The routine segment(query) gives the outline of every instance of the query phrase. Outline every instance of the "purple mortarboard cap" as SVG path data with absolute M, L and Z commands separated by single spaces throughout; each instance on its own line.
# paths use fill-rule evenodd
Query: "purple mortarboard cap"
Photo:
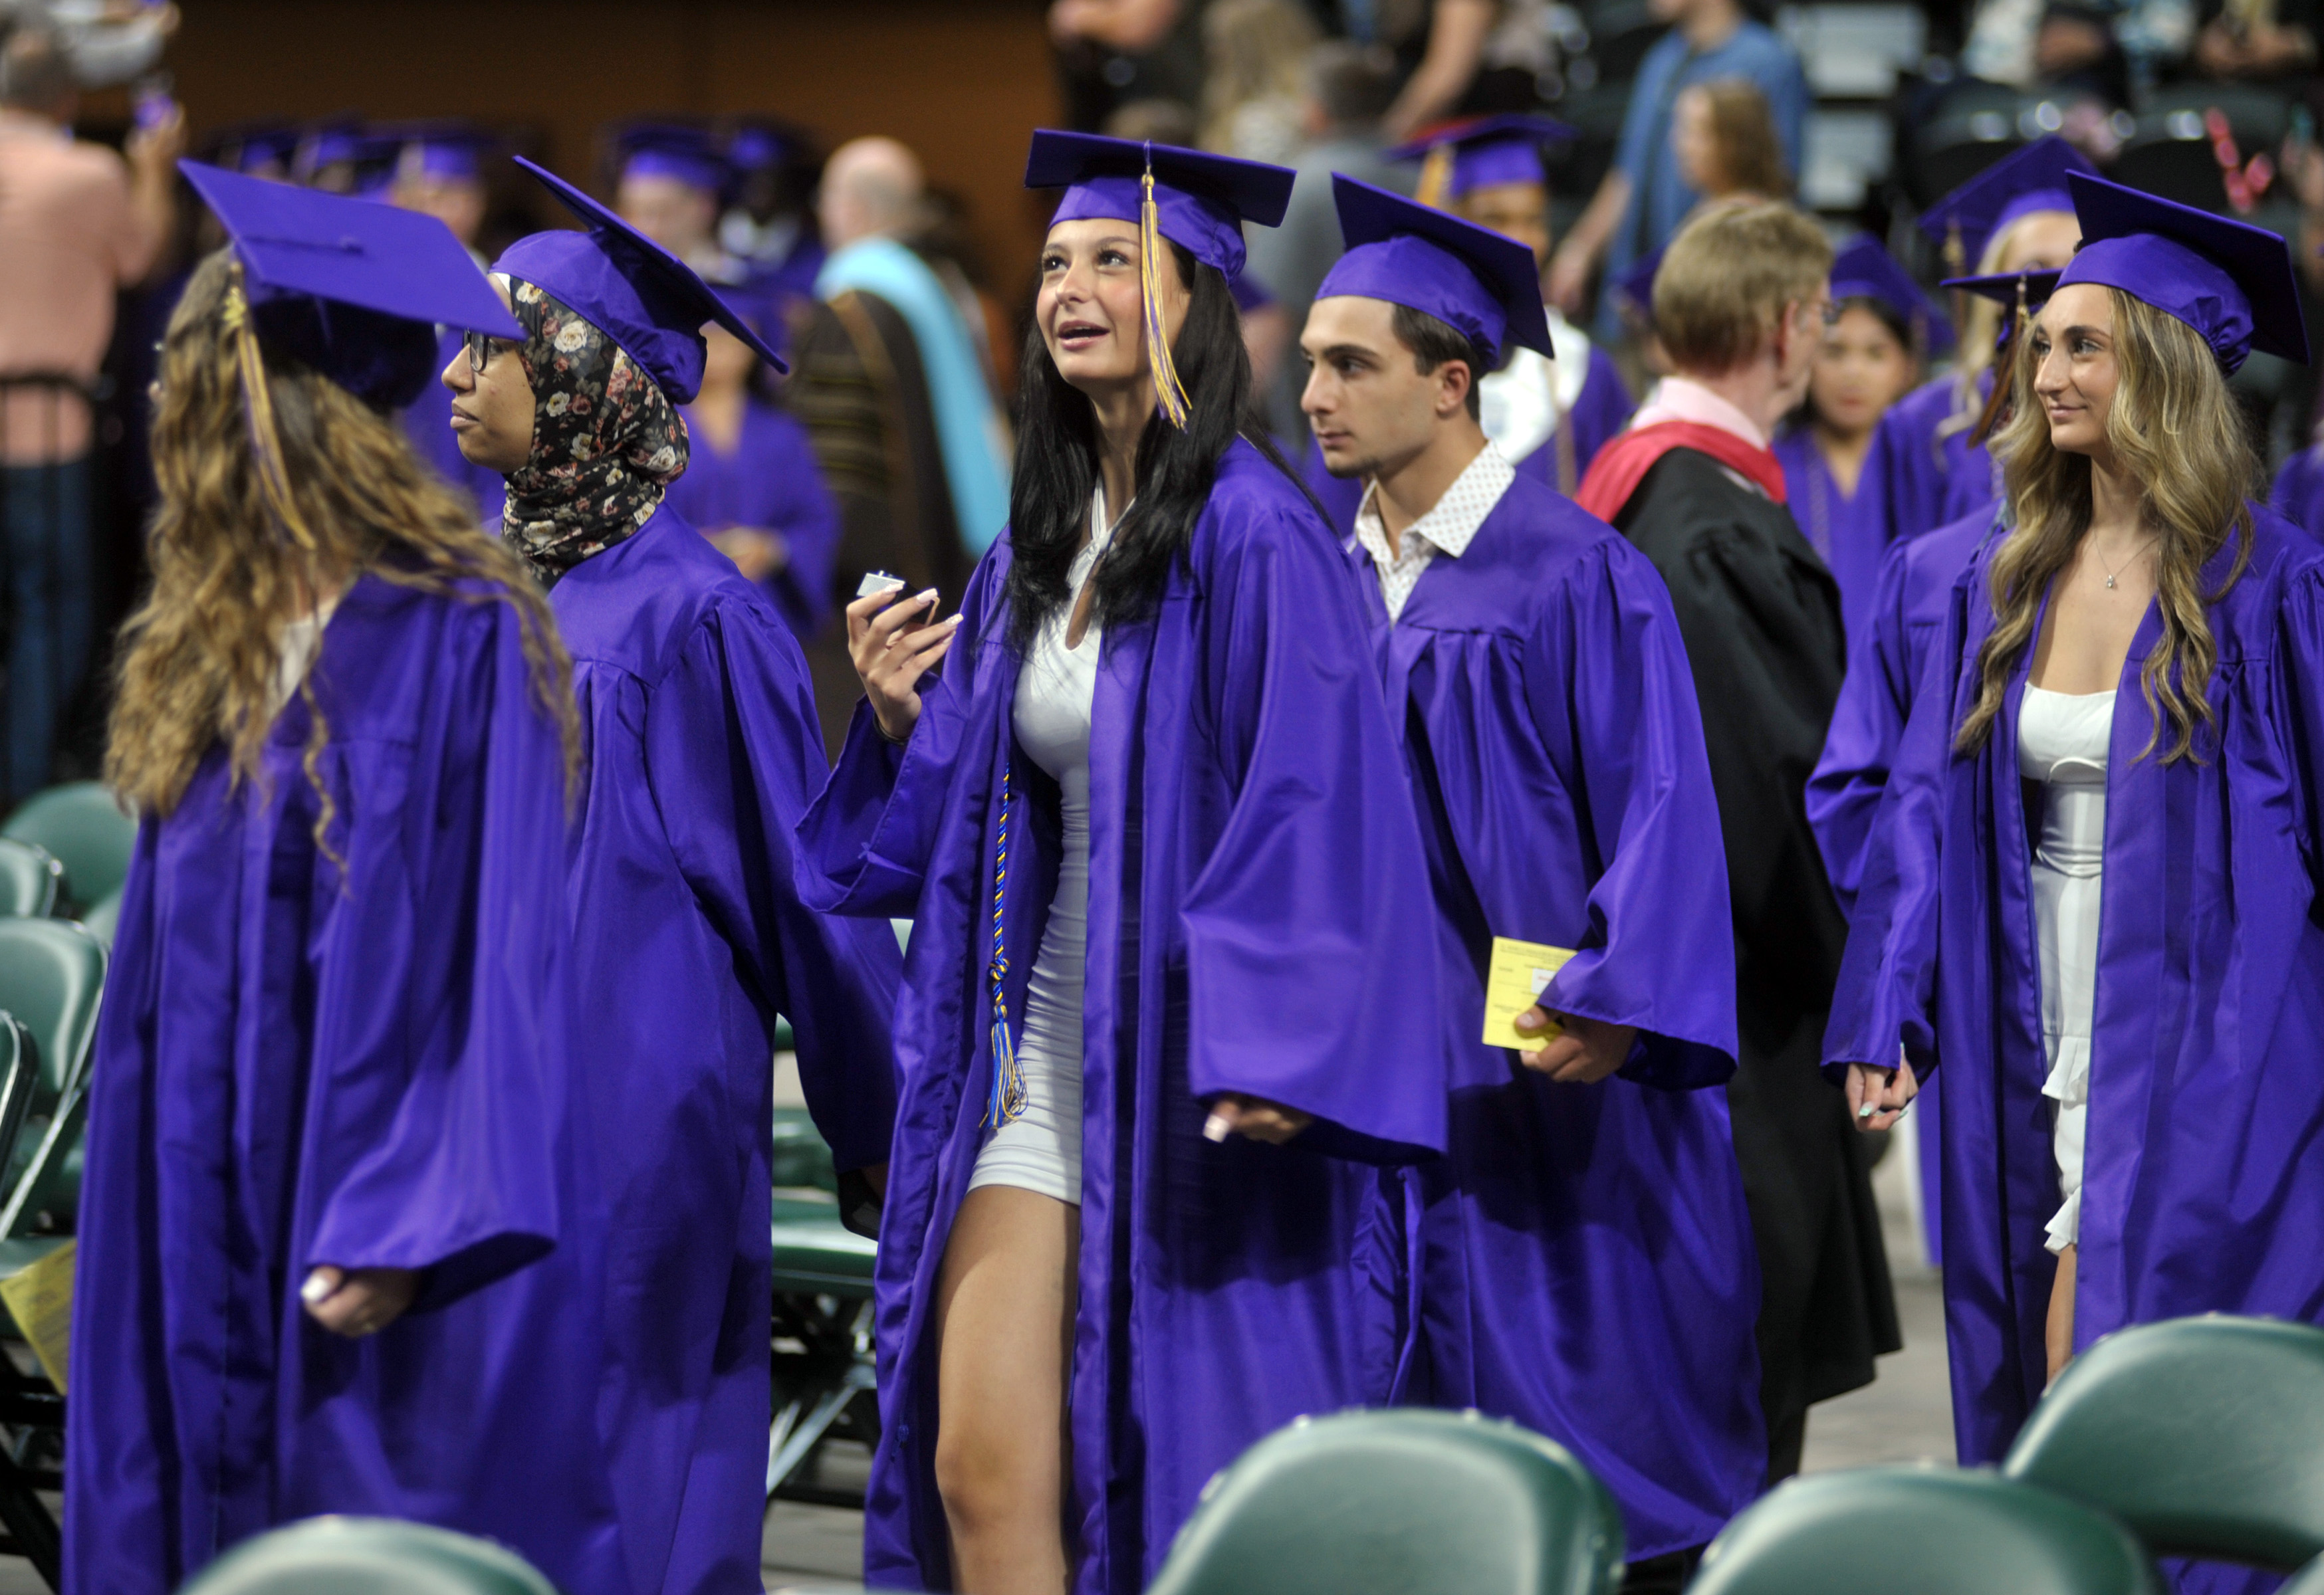
M 262 337 L 374 405 L 393 410 L 412 403 L 438 369 L 437 325 L 515 339 L 523 331 L 443 222 L 426 215 L 237 174 L 187 160 L 179 168 L 224 226 L 241 264 L 253 320 Z
M 2037 140 L 1991 165 L 1938 200 L 1919 220 L 1923 232 L 1941 247 L 1958 232 L 1964 263 L 1977 263 L 1991 238 L 2024 216 L 2039 211 L 2070 211 L 2074 207 L 2066 183 L 2070 173 L 2095 174 L 2097 168 L 2064 140 L 2052 134 Z
M 700 327 L 715 320 L 749 345 L 779 373 L 789 366 L 762 337 L 683 262 L 579 189 L 527 159 L 515 159 L 589 226 L 587 232 L 553 231 L 532 234 L 510 245 L 489 270 L 535 284 L 595 326 L 638 363 L 673 402 L 689 402 L 699 390 L 706 358 Z
M 1852 299 L 1871 299 L 1887 305 L 1920 331 L 1923 345 L 1932 353 L 1950 348 L 1952 339 L 1948 318 L 1876 239 L 1862 235 L 1837 253 L 1830 277 L 1831 299 L 1837 303 Z
M 1637 317 L 1648 322 L 1652 321 L 1654 284 L 1665 253 L 1665 248 L 1657 248 L 1637 260 L 1614 280 L 1612 291 L 1617 300 Z
M 2227 373 L 2236 372 L 2253 348 L 2304 364 L 2310 358 L 2291 250 L 2281 235 L 2078 172 L 2068 179 L 2082 233 L 2080 248 L 2058 278 L 2058 288 L 2085 282 L 2116 288 L 2192 327 L 2204 339 Z
M 1229 279 L 1230 292 L 1240 312 L 1247 314 L 1278 303 L 1277 298 L 1255 276 L 1246 273 Z
M 667 177 L 714 193 L 723 191 L 730 179 L 732 171 L 706 130 L 680 124 L 642 123 L 625 127 L 618 136 L 622 177 Z
M 1346 253 L 1333 264 L 1316 291 L 1316 299 L 1344 295 L 1378 299 L 1428 314 L 1478 343 L 1496 365 L 1511 342 L 1554 357 L 1532 250 L 1501 235 L 1382 189 L 1335 173 L 1333 188 Z
M 299 129 L 286 124 L 266 123 L 246 124 L 220 131 L 204 145 L 209 164 L 248 175 L 258 175 L 273 170 L 286 176 L 300 141 Z
M 757 346 L 762 354 L 767 351 L 782 352 L 787 343 L 788 326 L 779 307 L 769 297 L 769 284 L 762 281 L 736 285 L 714 285 L 711 290 L 731 316 L 759 334 Z
M 2011 308 L 2019 301 L 2022 288 L 2024 302 L 2029 307 L 2038 307 L 2051 296 L 2061 276 L 2061 270 L 2051 269 L 1947 279 L 1940 282 L 1941 288 L 1960 290 Z
M 1092 134 L 1038 129 L 1033 135 L 1024 181 L 1028 189 L 1065 188 L 1052 223 L 1099 217 L 1137 222 L 1140 216 L 1143 174 L 1151 167 L 1159 233 L 1231 280 L 1240 274 L 1246 257 L 1240 224 L 1278 226 L 1287 207 L 1296 174 L 1287 168 L 1202 152 Z
M 376 134 L 358 121 L 338 119 L 308 127 L 300 137 L 290 168 L 296 180 L 310 185 L 326 168 L 348 164 L 357 169 L 353 191 L 362 194 L 385 186 L 380 178 L 383 170 L 390 170 L 398 146 Z
M 1423 161 L 1444 149 L 1451 152 L 1451 170 L 1443 198 L 1455 200 L 1480 188 L 1517 183 L 1545 184 L 1547 177 L 1539 153 L 1542 143 L 1576 138 L 1576 130 L 1552 118 L 1525 114 L 1509 114 L 1489 116 L 1444 127 L 1384 152 L 1390 161 Z
M 748 122 L 735 128 L 727 141 L 724 152 L 728 163 L 737 171 L 754 172 L 766 171 L 779 165 L 800 142 L 798 135 L 789 129 L 770 122 Z
M 479 180 L 485 153 L 498 142 L 493 134 L 472 124 L 453 120 L 401 124 L 388 131 L 397 144 L 397 176 L 455 181 L 472 181 Z

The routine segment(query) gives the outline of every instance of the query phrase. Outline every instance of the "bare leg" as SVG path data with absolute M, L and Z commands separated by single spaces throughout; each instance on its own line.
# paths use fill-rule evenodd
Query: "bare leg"
M 965 1595 L 1063 1595 L 1070 1579 L 1063 1528 L 1068 1460 L 1065 1391 L 1077 1296 L 1079 1207 L 1019 1188 L 988 1185 L 968 1194 L 954 1223 L 940 1277 L 936 1323 L 939 1339 L 939 1420 L 935 1471 L 952 1536 L 954 1588 Z
M 2077 1247 L 2069 1244 L 2058 1254 L 2057 1269 L 2048 1309 L 2045 1333 L 2048 1382 L 2053 1382 L 2071 1360 L 2074 1339 L 2075 1285 L 2077 1271 Z

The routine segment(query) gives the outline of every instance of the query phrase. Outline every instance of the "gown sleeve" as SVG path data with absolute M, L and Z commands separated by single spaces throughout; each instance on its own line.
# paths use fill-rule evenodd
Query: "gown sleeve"
M 1609 542 L 1602 558 L 1584 559 L 1543 610 L 1526 643 L 1525 685 L 1534 723 L 1575 806 L 1601 871 L 1588 895 L 1589 933 L 1544 998 L 1554 1008 L 1641 1030 L 1624 1077 L 1674 1090 L 1723 1083 L 1736 1068 L 1734 947 L 1720 820 L 1688 659 L 1665 587 L 1650 565 L 1625 543 Z
M 448 635 L 452 659 L 435 685 L 402 812 L 359 818 L 341 845 L 353 871 L 319 994 L 316 1053 L 324 1098 L 345 1119 L 329 1131 L 335 1143 L 361 1147 L 319 1203 L 301 1267 L 420 1268 L 428 1274 L 416 1310 L 441 1307 L 548 1253 L 564 1235 L 559 1192 L 571 1147 L 565 1044 L 568 921 L 564 912 L 566 788 L 561 742 L 535 698 L 516 613 L 504 602 L 456 606 Z M 400 881 L 366 880 L 382 847 L 398 850 Z M 400 825 L 397 839 L 364 832 Z M 407 1027 L 399 1033 L 382 1026 L 382 1013 Z
M 1263 506 L 1240 510 L 1241 526 L 1216 528 L 1208 553 L 1197 548 L 1198 580 L 1204 593 L 1198 717 L 1208 719 L 1207 746 L 1148 750 L 1148 758 L 1214 761 L 1231 804 L 1181 899 L 1192 1019 L 1187 1078 L 1194 1096 L 1237 1091 L 1301 1110 L 1316 1117 L 1299 1142 L 1316 1150 L 1379 1163 L 1408 1161 L 1443 1149 L 1446 1076 L 1437 1032 L 1433 898 L 1402 761 L 1379 683 L 1356 586 L 1336 545 L 1304 506 L 1297 512 Z M 1239 515 L 1224 484 L 1210 514 L 1231 521 Z
M 1906 614 L 1909 541 L 1892 544 L 1883 560 L 1870 611 L 1871 625 L 1855 646 L 1823 748 L 1806 788 L 1807 818 L 1843 912 L 1852 917 L 1874 817 L 1895 758 L 1912 699 Z
M 794 840 L 797 824 L 826 775 L 819 729 L 799 646 L 773 616 L 735 602 L 714 608 L 687 641 L 678 661 L 649 696 L 644 738 L 647 777 L 680 871 L 759 1000 L 793 1023 L 802 1085 L 810 1111 L 842 1172 L 886 1160 L 896 1102 L 889 1022 L 901 962 L 893 935 L 885 923 L 825 916 L 801 900 Z
M 961 604 L 961 632 L 937 670 L 920 683 L 922 712 L 907 743 L 899 748 L 881 733 L 867 701 L 859 702 L 830 779 L 799 822 L 803 897 L 815 908 L 850 916 L 914 917 L 964 746 L 976 658 L 988 629 L 1006 623 L 999 601 L 1005 575 L 1006 531 L 981 563 Z
M 2295 805 L 2294 830 L 2310 880 L 2311 917 L 2324 917 L 2324 568 L 2310 567 L 2292 579 L 2277 621 L 2275 678 L 2280 684 L 2276 705 L 2276 733 L 2285 749 Z

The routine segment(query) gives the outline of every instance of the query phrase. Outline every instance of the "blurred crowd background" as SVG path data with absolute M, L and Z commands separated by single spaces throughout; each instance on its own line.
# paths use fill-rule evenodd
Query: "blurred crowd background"
M 832 594 L 873 565 L 957 590 L 1005 512 L 1008 412 L 1050 198 L 1019 187 L 1028 133 L 1039 124 L 1102 131 L 1291 164 L 1304 175 L 1285 227 L 1252 236 L 1248 322 L 1270 426 L 1303 454 L 1296 329 L 1339 244 L 1325 173 L 1336 170 L 1410 190 L 1421 170 L 1383 152 L 1450 119 L 1508 111 L 1554 116 L 1575 135 L 1545 144 L 1552 192 L 1544 291 L 1618 357 L 1635 392 L 1653 377 L 1651 341 L 1617 290 L 1703 199 L 1738 193 L 1789 196 L 1835 232 L 1878 237 L 1923 284 L 1974 267 L 1913 225 L 1931 201 L 2015 147 L 2059 133 L 2119 180 L 2283 231 L 2312 274 L 2324 233 L 2324 161 L 2316 152 L 2318 0 L 1965 0 L 1766 5 L 1760 0 L 505 0 L 488 7 L 440 0 L 0 0 L 0 510 L 7 519 L 5 801 L 93 767 L 102 719 L 104 645 L 140 582 L 140 532 L 153 496 L 142 439 L 153 348 L 190 264 L 217 236 L 173 169 L 178 155 L 434 212 L 484 262 L 522 232 L 569 223 L 504 157 L 527 154 L 605 198 L 704 273 L 792 350 L 795 375 L 779 384 L 730 349 L 688 421 L 698 435 L 693 518 L 781 598 L 824 668 L 846 671 L 831 636 Z M 2236 379 L 2273 466 L 2310 441 L 2317 398 L 2310 372 L 2260 355 Z M 414 413 L 413 436 L 458 475 L 438 415 Z M 484 515 L 498 508 L 492 481 L 472 481 Z

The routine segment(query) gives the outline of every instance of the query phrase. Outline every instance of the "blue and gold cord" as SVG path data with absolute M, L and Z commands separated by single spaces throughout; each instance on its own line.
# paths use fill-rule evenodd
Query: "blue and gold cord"
M 1012 1043 L 1006 1003 L 1005 981 L 1009 968 L 1003 933 L 1003 921 L 1010 813 L 1013 807 L 1013 764 L 1004 765 L 1001 801 L 997 833 L 991 926 L 992 954 L 989 970 L 992 1010 L 991 1030 L 992 1077 L 984 1124 L 996 1129 L 1020 1117 L 1027 1105 L 1026 1082 Z

